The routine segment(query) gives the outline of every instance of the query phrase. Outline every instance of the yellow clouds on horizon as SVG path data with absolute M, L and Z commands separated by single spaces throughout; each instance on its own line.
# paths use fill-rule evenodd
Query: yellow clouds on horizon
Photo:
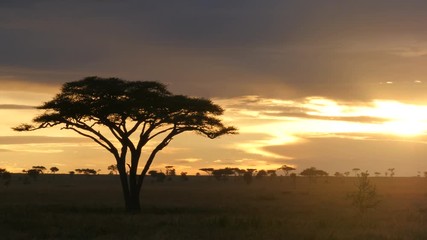
M 373 100 L 369 102 L 343 102 L 322 97 L 308 97 L 298 100 L 288 100 L 264 98 L 257 96 L 243 96 L 229 99 L 215 99 L 215 102 L 226 108 L 225 119 L 232 123 L 236 123 L 241 134 L 262 134 L 263 138 L 243 140 L 233 146 L 248 153 L 270 158 L 292 159 L 292 156 L 286 156 L 265 150 L 269 147 L 304 143 L 309 137 L 340 137 L 356 139 L 364 139 L 376 134 L 381 135 L 390 135 L 390 138 L 406 138 L 425 134 L 427 130 L 427 105 L 407 104 L 392 100 Z

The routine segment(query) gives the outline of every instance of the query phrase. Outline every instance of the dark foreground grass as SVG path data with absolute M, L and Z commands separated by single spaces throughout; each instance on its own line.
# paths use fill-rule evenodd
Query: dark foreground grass
M 77 176 L 73 179 L 57 176 L 55 180 L 41 179 L 28 185 L 21 184 L 17 181 L 8 187 L 1 187 L 0 222 L 1 239 L 242 239 L 399 239 L 427 239 L 427 179 L 413 178 L 375 179 L 382 202 L 378 208 L 362 216 L 352 209 L 346 196 L 354 187 L 354 181 L 349 178 L 344 182 L 334 179 L 322 180 L 312 184 L 300 178 L 296 187 L 285 179 L 255 181 L 250 187 L 239 181 L 218 182 L 204 178 L 182 182 L 178 180 L 162 184 L 156 183 L 147 183 L 143 190 L 143 210 L 141 214 L 133 215 L 124 213 L 122 205 L 119 186 L 115 178 L 99 176 L 90 179 Z

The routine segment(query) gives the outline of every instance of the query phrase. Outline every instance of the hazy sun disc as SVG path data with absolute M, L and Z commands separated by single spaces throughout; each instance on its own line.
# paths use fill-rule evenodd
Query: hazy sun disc
M 414 136 L 424 134 L 426 130 L 426 123 L 424 123 L 420 121 L 413 120 L 411 121 L 407 120 L 407 121 L 403 120 L 401 121 L 392 121 L 384 123 L 383 122 L 384 132 L 386 132 L 391 133 L 396 135 L 405 136 Z

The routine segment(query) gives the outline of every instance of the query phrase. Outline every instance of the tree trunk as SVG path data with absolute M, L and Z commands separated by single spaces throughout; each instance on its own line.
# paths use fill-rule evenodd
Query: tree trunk
M 129 213 L 139 213 L 141 212 L 141 208 L 139 194 L 135 195 L 129 195 L 127 199 L 125 197 L 125 203 L 126 211 Z
M 137 188 L 136 184 L 130 184 L 130 182 L 133 178 L 128 179 L 128 175 L 126 172 L 126 168 L 124 164 L 124 162 L 119 162 L 118 160 L 118 165 L 117 163 L 121 183 L 123 195 L 124 198 L 126 211 L 130 213 L 138 213 L 141 211 L 140 200 L 139 195 L 140 189 Z
M 136 181 L 136 176 L 130 176 L 129 180 L 130 184 L 129 185 L 130 189 L 129 194 L 129 202 L 126 203 L 126 208 L 127 212 L 133 213 L 137 213 L 141 212 L 140 199 L 140 189 L 137 184 Z

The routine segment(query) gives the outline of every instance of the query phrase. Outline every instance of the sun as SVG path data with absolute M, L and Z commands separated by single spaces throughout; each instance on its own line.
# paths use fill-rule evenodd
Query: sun
M 402 136 L 415 136 L 423 134 L 427 131 L 427 109 L 425 106 L 421 106 L 406 104 L 394 101 L 378 101 L 374 104 L 376 104 L 375 115 L 378 117 L 382 117 L 390 120 L 382 123 L 383 130 L 385 133 L 389 133 Z
M 398 120 L 396 121 L 392 121 L 386 122 L 382 124 L 384 128 L 384 132 L 406 137 L 411 137 L 420 135 L 425 133 L 427 124 L 420 121 L 414 120 Z

